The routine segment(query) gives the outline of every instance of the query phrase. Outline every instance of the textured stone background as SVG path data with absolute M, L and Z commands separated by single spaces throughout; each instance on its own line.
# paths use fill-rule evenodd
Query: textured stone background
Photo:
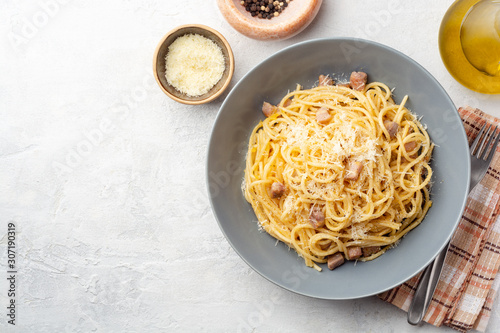
M 157 43 L 166 32 L 179 24 L 202 23 L 219 30 L 229 41 L 235 54 L 236 68 L 232 86 L 255 65 L 276 51 L 297 42 L 319 37 L 350 36 L 365 38 L 386 44 L 407 54 L 426 68 L 439 80 L 458 106 L 470 104 L 500 117 L 499 98 L 473 93 L 454 81 L 441 62 L 437 47 L 437 33 L 441 18 L 452 1 L 356 0 L 325 0 L 320 13 L 309 28 L 292 39 L 276 42 L 253 41 L 234 31 L 221 16 L 214 1 L 133 0 L 59 0 L 22 1 L 1 0 L 0 8 L 0 266 L 6 271 L 6 231 L 9 220 L 16 224 L 18 233 L 17 330 L 21 332 L 136 332 L 153 331 L 266 332 L 283 331 L 452 332 L 448 328 L 412 327 L 407 324 L 405 313 L 375 298 L 346 301 L 327 301 L 308 298 L 280 289 L 251 270 L 230 247 L 220 231 L 209 206 L 205 184 L 205 165 L 207 145 L 212 125 L 223 98 L 204 106 L 185 106 L 169 100 L 156 85 L 152 76 L 152 55 Z M 14 331 L 6 322 L 7 282 L 0 272 L 0 331 Z M 500 308 L 497 300 L 488 332 L 499 332 Z M 391 13 L 387 18 L 377 15 L 383 12 Z

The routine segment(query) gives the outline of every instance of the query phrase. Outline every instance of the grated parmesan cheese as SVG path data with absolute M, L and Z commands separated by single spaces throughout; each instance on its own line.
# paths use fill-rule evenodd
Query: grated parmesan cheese
M 208 92 L 221 79 L 225 69 L 225 65 L 224 56 L 219 46 L 213 41 L 205 37 L 198 34 L 187 34 L 177 38 L 169 47 L 165 60 L 165 76 L 169 84 L 182 93 L 192 97 L 200 96 Z
M 301 146 L 318 147 L 321 152 L 322 162 L 334 163 L 342 161 L 346 158 L 350 157 L 360 161 L 376 161 L 376 156 L 381 155 L 377 148 L 377 140 L 370 138 L 362 133 L 341 113 L 339 113 L 339 119 L 342 119 L 342 127 L 337 127 L 334 132 L 326 132 L 312 126 L 308 126 L 305 121 L 300 120 L 289 126 L 285 131 L 286 140 L 285 144 L 289 146 Z

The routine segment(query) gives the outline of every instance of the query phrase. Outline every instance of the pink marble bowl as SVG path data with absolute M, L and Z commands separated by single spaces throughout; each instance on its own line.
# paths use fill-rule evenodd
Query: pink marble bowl
M 217 0 L 220 11 L 230 25 L 239 32 L 248 37 L 260 40 L 276 40 L 289 38 L 299 33 L 303 30 L 310 24 L 317 14 L 322 3 L 322 0 L 292 0 L 279 16 L 269 19 L 265 19 L 251 16 L 250 12 L 246 11 L 244 6 L 241 5 L 241 0 Z

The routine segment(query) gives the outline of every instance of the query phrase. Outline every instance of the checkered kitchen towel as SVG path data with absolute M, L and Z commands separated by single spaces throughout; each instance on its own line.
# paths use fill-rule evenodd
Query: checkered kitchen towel
M 461 220 L 451 242 L 441 276 L 429 308 L 424 318 L 426 322 L 436 326 L 446 325 L 463 332 L 473 329 L 480 331 L 485 331 L 489 319 L 494 298 L 500 284 L 500 278 L 495 280 L 500 264 L 500 221 L 498 217 L 500 210 L 500 162 L 499 145 L 492 163 L 485 177 L 469 196 L 466 207 Z M 477 109 L 466 107 L 459 110 L 470 144 L 485 123 L 499 124 L 500 120 L 484 113 Z M 420 278 L 420 274 L 401 285 L 380 295 L 381 299 L 393 304 L 407 312 L 416 286 Z

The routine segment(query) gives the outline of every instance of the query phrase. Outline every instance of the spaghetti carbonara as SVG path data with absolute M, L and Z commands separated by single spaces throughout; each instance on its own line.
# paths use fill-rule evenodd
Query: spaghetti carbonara
M 263 111 L 268 117 L 254 128 L 249 141 L 244 182 L 244 196 L 252 206 L 261 227 L 269 234 L 293 248 L 305 261 L 306 265 L 321 271 L 320 264 L 327 263 L 331 270 L 347 260 L 372 260 L 384 253 L 421 222 L 432 203 L 428 194 L 432 172 L 429 163 L 434 145 L 422 124 L 405 106 L 407 95 L 399 105 L 394 103 L 390 90 L 385 84 L 377 82 L 366 84 L 366 73 L 364 77 L 364 82 L 360 87 L 352 75 L 350 84 L 336 85 L 329 77 L 320 76 L 320 84 L 316 87 L 304 90 L 299 87 L 285 96 L 277 106 L 264 102 Z

